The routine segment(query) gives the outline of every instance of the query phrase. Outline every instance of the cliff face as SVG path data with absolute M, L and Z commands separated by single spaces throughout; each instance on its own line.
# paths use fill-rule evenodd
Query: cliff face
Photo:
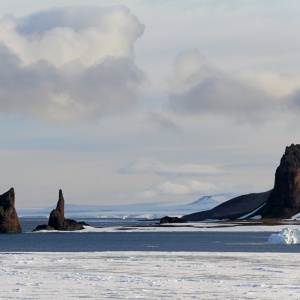
M 0 195 L 0 233 L 20 233 L 23 231 L 22 230 L 15 207 L 15 195 L 14 190 L 12 187 L 10 190 L 2 195 Z
M 296 145 L 292 144 L 291 146 L 287 147 L 284 154 L 281 159 L 280 164 L 277 169 L 275 175 L 275 179 L 274 188 L 269 197 L 264 208 L 260 212 L 264 218 L 289 218 L 300 211 L 300 144 Z

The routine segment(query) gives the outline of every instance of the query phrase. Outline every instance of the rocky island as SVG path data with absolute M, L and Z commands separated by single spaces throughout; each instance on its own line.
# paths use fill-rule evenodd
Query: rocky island
M 45 230 L 53 230 L 68 231 L 72 231 L 84 229 L 84 225 L 89 225 L 84 222 L 78 222 L 74 220 L 68 219 L 65 218 L 64 213 L 65 203 L 63 195 L 62 190 L 59 190 L 59 197 L 56 208 L 52 210 L 49 217 L 48 224 L 45 224 L 37 226 L 34 230 L 34 231 Z
M 15 207 L 15 193 L 13 188 L 10 189 L 10 190 L 0 196 L 0 233 L 21 233 L 22 229 L 19 220 Z

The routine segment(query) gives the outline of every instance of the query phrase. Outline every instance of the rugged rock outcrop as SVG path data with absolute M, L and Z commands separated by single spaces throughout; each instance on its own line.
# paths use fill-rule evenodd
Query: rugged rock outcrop
M 160 224 L 173 223 L 185 223 L 188 221 L 185 218 L 181 217 L 172 217 L 166 216 L 160 219 Z
M 0 233 L 21 233 L 22 229 L 19 220 L 15 207 L 15 195 L 14 190 L 12 187 L 10 190 L 0 196 Z
M 41 224 L 43 225 L 39 225 L 32 231 L 50 230 L 48 231 L 52 230 L 56 230 L 55 229 L 47 224 Z
M 84 228 L 84 225 L 89 225 L 84 222 L 78 222 L 74 220 L 68 219 L 66 219 L 64 215 L 64 211 L 65 203 L 63 195 L 62 190 L 59 190 L 59 197 L 56 208 L 52 210 L 49 217 L 48 224 L 45 224 L 37 226 L 34 230 L 34 231 L 45 230 L 54 230 L 67 231 L 71 231 L 80 230 Z
M 261 214 L 265 218 L 289 218 L 300 211 L 300 144 L 294 145 L 293 143 L 290 147 L 286 147 L 285 152 L 281 159 L 280 164 L 277 169 L 275 175 L 275 180 L 274 187 L 267 201 L 265 206 L 257 213 Z

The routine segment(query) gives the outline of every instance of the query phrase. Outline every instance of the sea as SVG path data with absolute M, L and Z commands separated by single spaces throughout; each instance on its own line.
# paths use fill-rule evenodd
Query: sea
M 20 220 L 23 230 L 23 234 L 0 234 L 0 252 L 86 252 L 119 251 L 152 251 L 175 252 L 243 252 L 260 253 L 264 252 L 287 253 L 300 253 L 300 244 L 296 245 L 291 245 L 269 244 L 268 239 L 270 232 L 227 232 L 207 231 L 159 232 L 135 232 L 130 230 L 130 227 L 139 226 L 143 226 L 155 223 L 155 221 L 132 219 L 84 219 L 84 221 L 95 227 L 118 227 L 121 229 L 113 232 L 31 232 L 38 225 L 47 223 L 47 219 L 21 218 Z

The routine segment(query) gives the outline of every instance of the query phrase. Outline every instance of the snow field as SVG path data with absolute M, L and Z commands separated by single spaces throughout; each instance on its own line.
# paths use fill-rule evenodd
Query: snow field
M 87 253 L 0 253 L 0 276 L 1 284 L 0 291 L 1 299 L 75 299 L 179 299 L 300 299 L 299 273 L 300 255 L 281 253 L 225 253 L 165 252 L 91 252 Z

